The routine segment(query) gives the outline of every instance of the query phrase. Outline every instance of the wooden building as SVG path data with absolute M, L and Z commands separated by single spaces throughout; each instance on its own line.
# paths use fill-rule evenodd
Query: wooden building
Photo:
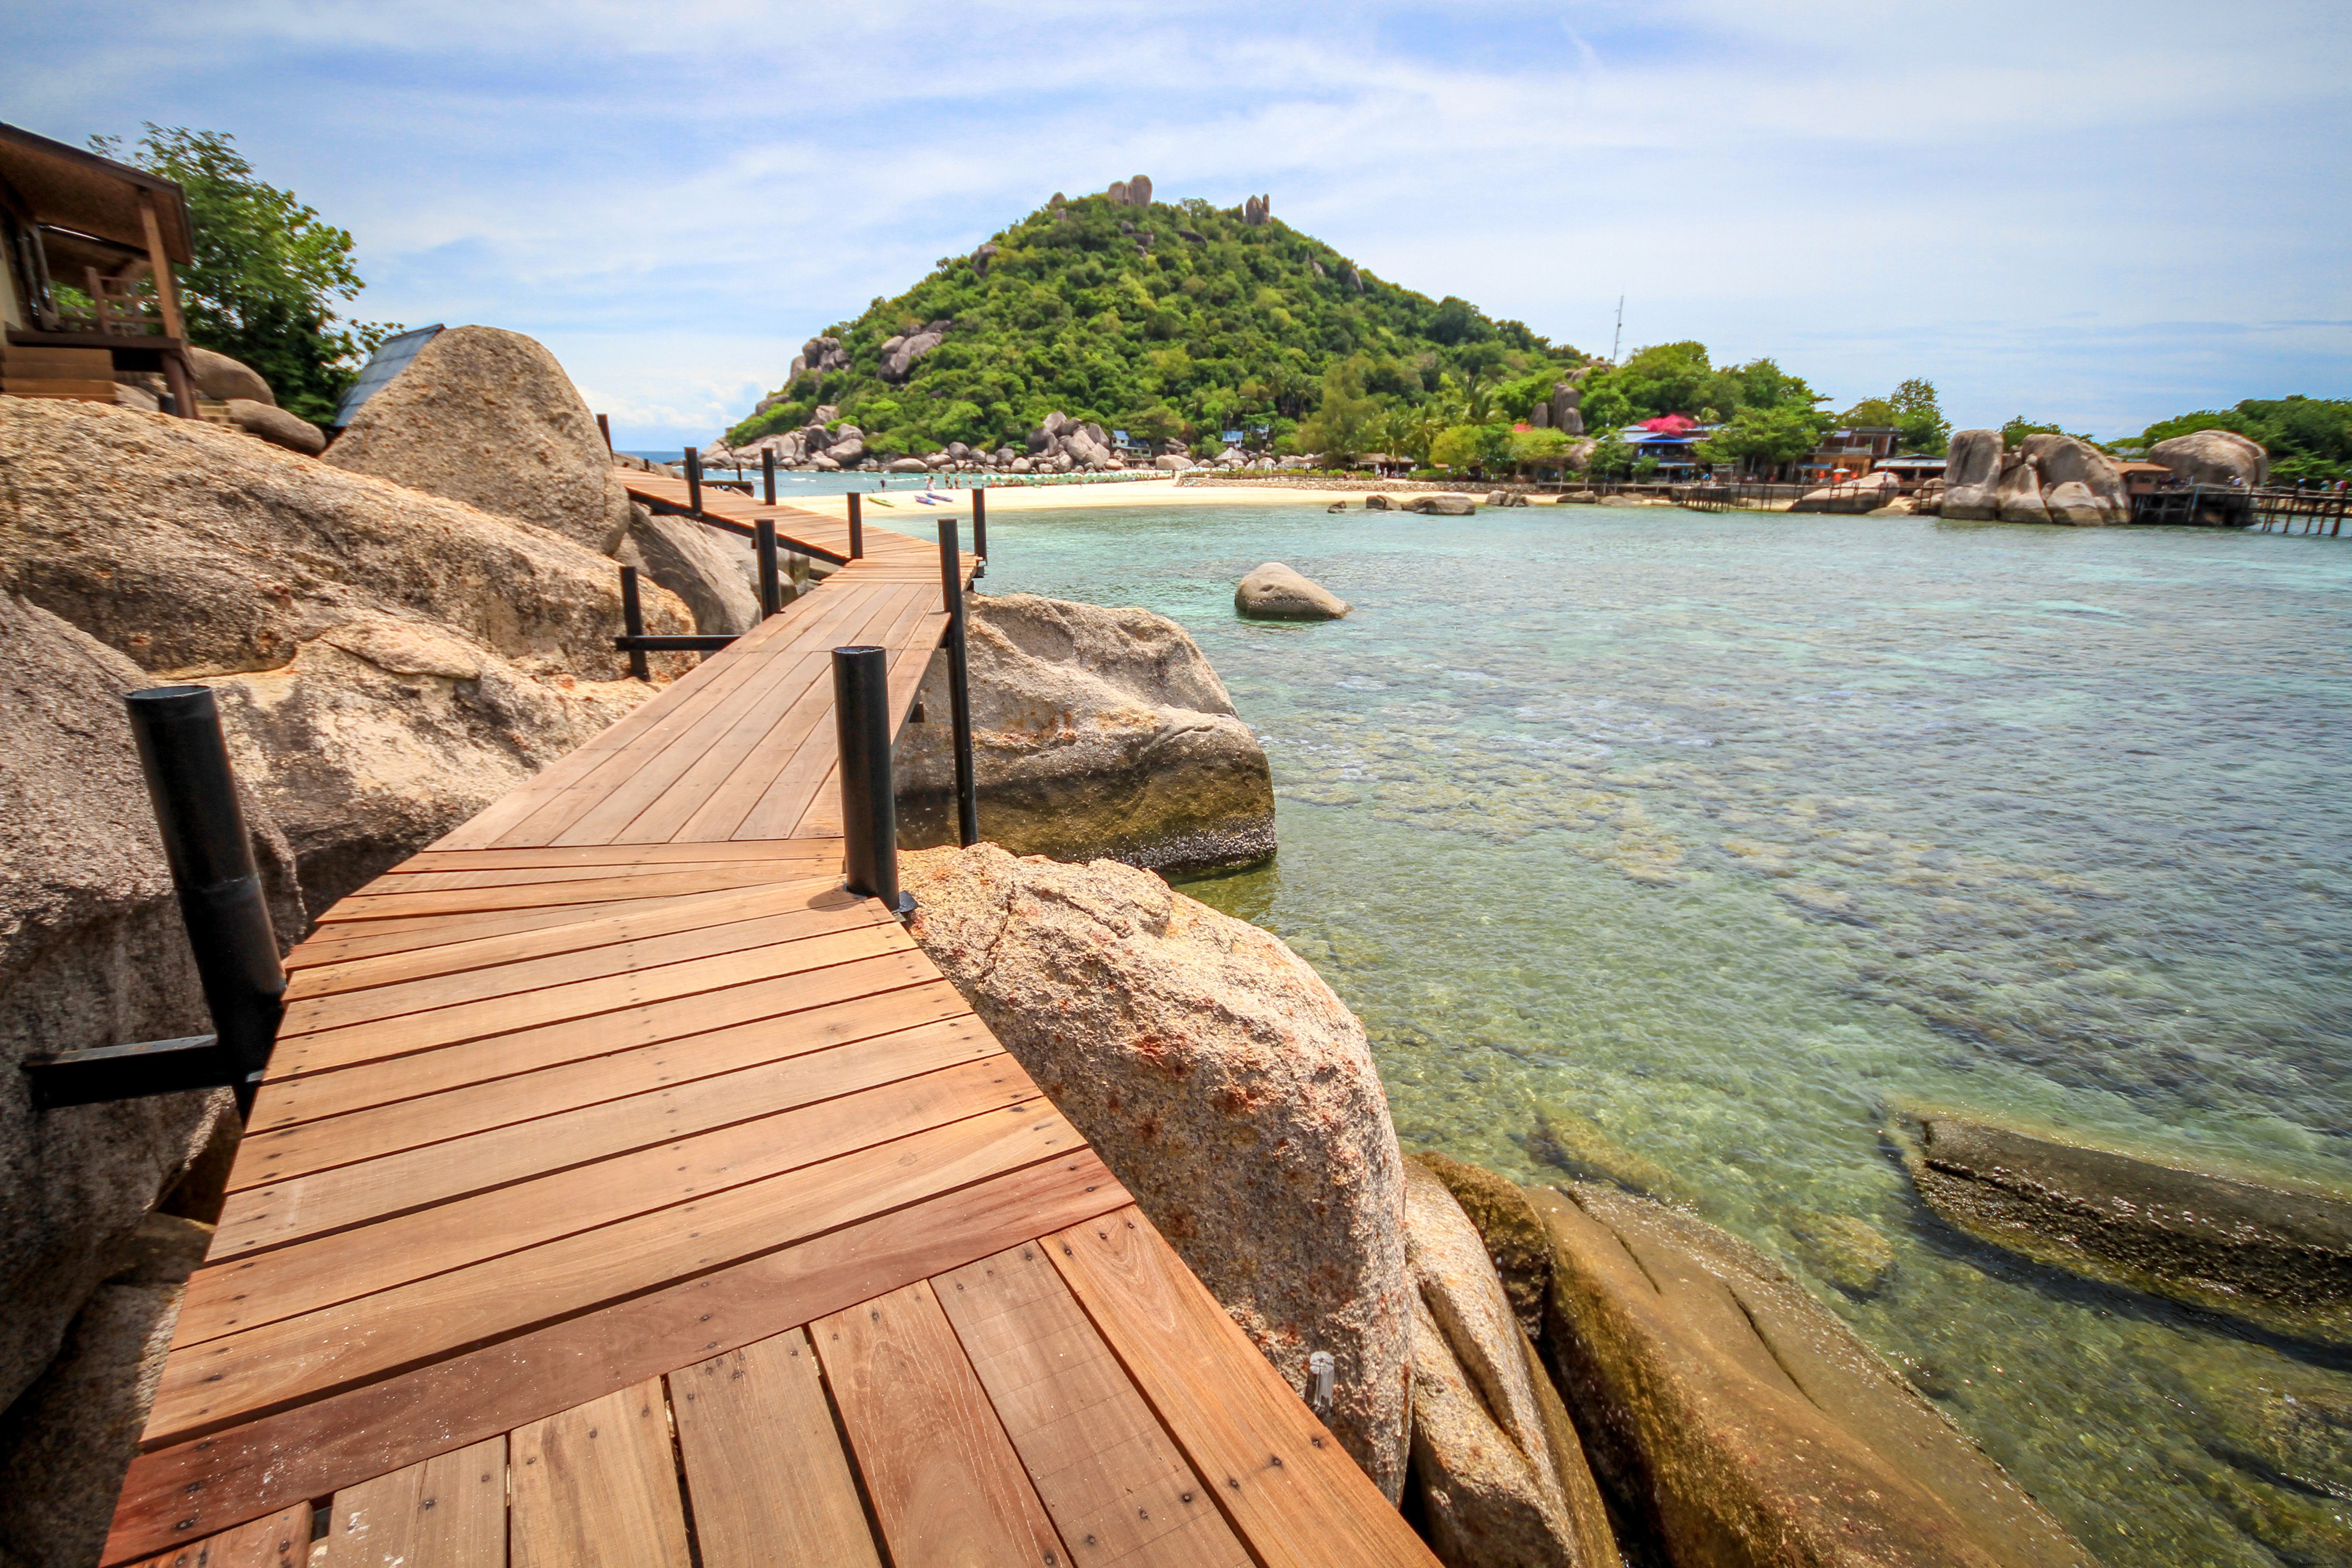
M 5 257 L 5 289 L 0 289 L 0 394 L 114 402 L 118 374 L 161 374 L 176 414 L 196 416 L 196 395 L 173 266 L 193 261 L 194 237 L 184 194 L 171 180 L 0 123 L 0 257 Z

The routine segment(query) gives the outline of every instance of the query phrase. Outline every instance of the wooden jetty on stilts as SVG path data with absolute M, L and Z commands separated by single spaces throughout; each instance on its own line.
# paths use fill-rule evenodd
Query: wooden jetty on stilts
M 1238 1568 L 1433 1564 L 1421 1542 L 1157 1234 L 1111 1173 L 919 950 L 885 900 L 848 891 L 833 649 L 877 647 L 892 732 L 955 619 L 978 556 L 679 479 L 625 472 L 635 499 L 838 563 L 839 568 L 566 759 L 328 910 L 287 962 L 292 984 L 205 1265 L 193 1277 L 103 1564 L 300 1564 L 377 1568 L 741 1568 L 774 1563 Z

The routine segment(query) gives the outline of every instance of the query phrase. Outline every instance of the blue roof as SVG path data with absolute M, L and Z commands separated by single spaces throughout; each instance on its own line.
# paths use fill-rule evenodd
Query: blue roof
M 361 406 L 378 391 L 390 383 L 444 327 L 439 323 L 406 331 L 384 339 L 362 370 L 358 380 L 341 403 L 331 424 L 339 430 L 348 426 Z

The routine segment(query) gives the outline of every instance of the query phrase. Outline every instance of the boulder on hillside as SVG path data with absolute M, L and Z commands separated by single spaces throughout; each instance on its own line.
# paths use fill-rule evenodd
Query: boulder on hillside
M 1741 1241 L 1676 1210 L 1605 1186 L 1579 1184 L 1568 1192 L 1531 1191 L 1528 1197 L 1553 1239 L 1553 1270 L 1542 1351 L 1579 1421 L 1593 1469 L 1626 1520 L 1655 1539 L 1675 1568 L 1747 1568 L 1755 1564 L 1833 1564 L 1852 1568 L 2095 1568 L 2092 1557 L 2000 1468 L 1774 1264 Z
M 0 592 L 0 785 L 10 805 L 0 816 L 0 1070 L 10 1089 L 0 1100 L 0 1293 L 11 1305 L 0 1317 L 0 1408 L 11 1405 L 56 1357 L 68 1323 L 112 1267 L 106 1259 L 206 1146 L 217 1119 L 235 1114 L 227 1091 L 198 1091 L 34 1112 L 16 1065 L 32 1054 L 190 1036 L 211 1029 L 121 698 L 157 682 L 131 660 L 22 597 Z M 266 808 L 247 795 L 247 819 L 281 941 L 299 939 L 307 923 L 289 847 Z M 215 432 L 219 443 L 251 446 L 231 432 Z
M 1234 600 L 1237 613 L 1252 619 L 1328 620 L 1344 617 L 1352 608 L 1348 603 L 1283 563 L 1265 563 L 1249 573 L 1237 584 Z
M 1154 460 L 1154 467 L 1163 471 L 1181 472 L 1193 468 L 1198 465 L 1189 457 L 1176 454 L 1161 455 Z
M 1906 1162 L 1921 1196 L 1944 1218 L 1979 1238 L 2045 1264 L 2247 1321 L 2275 1334 L 2352 1349 L 2352 1199 L 2342 1194 L 2175 1166 L 2012 1128 L 1940 1114 L 1922 1118 L 1917 1142 L 1906 1145 Z
M 396 377 L 364 403 L 324 459 L 336 466 L 547 529 L 600 553 L 615 549 L 629 525 L 628 501 L 594 418 L 552 354 L 529 336 L 486 327 L 464 326 L 439 332 Z
M 1619 1554 L 1605 1507 L 1572 1423 L 1532 1343 L 1518 1323 L 1481 1237 L 1444 1184 L 1426 1165 L 1409 1159 L 1405 1165 L 1406 1256 L 1413 1289 L 1411 1469 L 1428 1540 L 1447 1568 L 1618 1568 Z
M 190 344 L 188 351 L 194 380 L 199 395 L 225 403 L 247 400 L 275 406 L 275 394 L 262 375 L 236 359 L 205 348 Z
M 1388 1107 L 1361 1025 L 1309 966 L 1271 934 L 1177 893 L 1153 874 L 1106 860 L 1080 866 L 1013 857 L 992 844 L 905 856 L 901 879 L 918 903 L 909 931 L 1003 1043 L 1091 1142 L 1179 1254 L 1295 1389 L 1305 1392 L 1310 1352 L 1332 1353 L 1338 1372 L 1330 1429 L 1391 1500 L 1400 1497 L 1405 1467 L 1412 1292 L 1403 1260 L 1403 1172 Z
M 1403 505 L 1402 510 L 1422 514 L 1456 516 L 1475 514 L 1476 503 L 1469 495 L 1454 492 L 1425 492 L 1415 495 Z
M 1231 868 L 1261 861 L 1274 853 L 1274 803 L 1267 759 L 1212 667 L 1181 626 L 1140 608 L 1111 609 L 1024 595 L 991 595 L 967 600 L 975 783 L 982 835 L 1016 852 L 1074 859 L 1110 858 L 1169 873 Z M 944 656 L 935 656 L 919 694 L 925 719 L 902 729 L 894 755 L 901 841 L 911 847 L 951 842 L 955 812 L 950 711 Z
M 761 616 L 750 552 L 718 531 L 687 517 L 653 514 L 647 508 L 633 503 L 631 531 L 624 553 L 636 557 L 623 563 L 636 564 L 658 584 L 678 597 L 693 617 L 696 632 L 707 635 L 739 635 L 755 626 Z
M 2181 481 L 2197 484 L 2261 486 L 2269 480 L 2269 458 L 2266 449 L 2248 437 L 2232 431 L 2208 429 L 2169 438 L 2149 448 L 2148 460 L 2166 466 Z
M 1996 490 L 2000 477 L 2005 444 L 2000 431 L 1980 429 L 1956 432 L 1949 439 L 1941 515 L 1952 520 L 1988 521 L 1996 517 Z
M 228 401 L 226 406 L 229 419 L 246 432 L 286 448 L 310 456 L 318 456 L 326 447 L 325 437 L 317 426 L 270 404 L 241 398 Z
M 12 479 L 0 507 L 0 583 L 162 676 L 218 685 L 234 755 L 292 841 L 312 907 L 320 907 L 477 812 L 646 696 L 610 642 L 621 625 L 616 565 L 556 534 L 299 456 L 206 424 L 61 400 L 0 399 L 0 465 Z M 690 632 L 686 606 L 656 585 L 644 595 L 649 631 Z M 691 668 L 691 656 L 656 656 L 657 672 Z

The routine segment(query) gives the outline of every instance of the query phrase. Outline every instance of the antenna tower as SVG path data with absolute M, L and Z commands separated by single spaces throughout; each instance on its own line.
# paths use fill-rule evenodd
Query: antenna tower
M 1612 337 L 1612 365 L 1618 362 L 1622 342 L 1622 315 L 1624 298 L 1622 293 L 1617 306 L 1615 332 Z

